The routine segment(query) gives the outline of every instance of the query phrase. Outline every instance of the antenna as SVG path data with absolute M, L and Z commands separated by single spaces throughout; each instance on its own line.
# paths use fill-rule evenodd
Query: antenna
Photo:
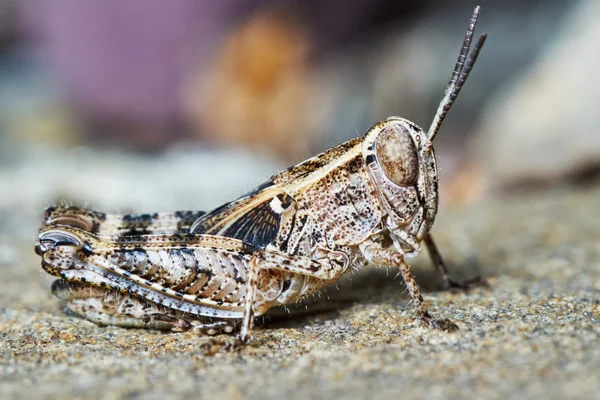
M 427 134 L 429 141 L 433 141 L 447 113 L 460 92 L 470 73 L 478 57 L 480 51 L 488 35 L 484 34 L 479 37 L 471 53 L 469 54 L 472 39 L 478 19 L 480 7 L 476 6 L 472 14 L 454 70 L 445 92 L 444 96 L 438 108 Z

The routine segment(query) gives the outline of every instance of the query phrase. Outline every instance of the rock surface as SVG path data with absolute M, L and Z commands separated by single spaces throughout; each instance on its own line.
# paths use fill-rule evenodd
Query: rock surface
M 600 2 L 587 0 L 576 4 L 564 23 L 557 25 L 556 40 L 537 62 L 511 81 L 491 99 L 485 107 L 472 148 L 473 157 L 482 168 L 488 185 L 492 188 L 532 182 L 545 183 L 600 171 L 600 135 L 598 131 L 600 115 L 597 111 L 597 97 L 600 90 L 600 78 L 597 72 L 600 66 L 600 54 L 589 50 L 596 47 L 600 36 L 600 26 L 597 22 L 600 17 Z
M 414 270 L 435 315 L 454 319 L 461 329 L 451 334 L 428 330 L 417 322 L 395 271 L 365 269 L 339 291 L 332 290 L 332 302 L 322 299 L 330 309 L 293 317 L 275 318 L 256 330 L 252 344 L 236 353 L 203 354 L 199 347 L 209 339 L 188 333 L 176 334 L 98 326 L 62 313 L 58 302 L 49 292 L 50 279 L 41 271 L 30 240 L 13 245 L 0 244 L 2 251 L 18 251 L 17 264 L 7 258 L 0 266 L 0 397 L 16 399 L 43 398 L 134 398 L 157 399 L 180 398 L 382 398 L 386 397 L 419 398 L 594 398 L 600 390 L 600 214 L 598 210 L 599 186 L 590 188 L 565 188 L 542 192 L 520 192 L 496 199 L 488 199 L 467 208 L 442 209 L 434 230 L 441 250 L 458 277 L 482 274 L 492 287 L 459 294 L 440 291 L 440 282 L 424 255 L 414 262 Z

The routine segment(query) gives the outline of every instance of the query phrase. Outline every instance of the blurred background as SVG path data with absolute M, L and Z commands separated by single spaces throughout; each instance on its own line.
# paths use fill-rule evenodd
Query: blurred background
M 44 207 L 58 203 L 83 205 L 109 212 L 209 209 L 243 194 L 279 170 L 363 133 L 374 123 L 392 115 L 403 116 L 428 129 L 454 65 L 475 1 L 330 0 L 278 1 L 254 0 L 106 0 L 88 3 L 77 0 L 0 0 L 0 265 L 19 261 L 13 242 L 33 239 Z M 478 32 L 490 35 L 470 78 L 436 138 L 443 203 L 468 203 L 522 186 L 548 187 L 592 180 L 600 166 L 600 111 L 596 100 L 600 92 L 600 1 L 556 1 L 479 0 L 482 8 Z

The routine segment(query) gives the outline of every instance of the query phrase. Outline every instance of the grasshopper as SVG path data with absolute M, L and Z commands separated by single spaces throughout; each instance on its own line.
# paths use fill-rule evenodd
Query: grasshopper
M 53 293 L 66 301 L 69 309 L 99 324 L 170 329 L 174 331 L 192 330 L 209 334 L 238 332 L 233 344 L 237 346 L 247 342 L 251 336 L 255 316 L 263 315 L 274 306 L 290 304 L 335 282 L 345 274 L 368 263 L 399 268 L 419 318 L 428 327 L 448 331 L 455 331 L 458 325 L 447 319 L 436 319 L 429 312 L 406 260 L 419 254 L 423 242 L 447 286 L 464 288 L 468 286 L 452 280 L 430 233 L 438 208 L 438 177 L 433 141 L 446 115 L 466 80 L 486 39 L 486 34 L 481 35 L 471 51 L 471 44 L 479 12 L 475 7 L 451 78 L 428 132 L 404 118 L 392 117 L 376 124 L 361 138 L 353 139 L 281 172 L 251 192 L 210 212 L 183 212 L 128 215 L 108 214 L 72 207 L 53 207 L 46 210 L 36 248 L 44 270 L 60 278 L 52 284 Z

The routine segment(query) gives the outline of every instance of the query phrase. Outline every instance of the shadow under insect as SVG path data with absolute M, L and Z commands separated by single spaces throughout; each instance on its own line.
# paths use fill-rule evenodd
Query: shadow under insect
M 346 277 L 333 285 L 294 304 L 272 308 L 266 315 L 259 318 L 258 323 L 262 326 L 268 326 L 272 328 L 290 328 L 309 323 L 313 323 L 317 320 L 327 320 L 334 319 L 346 310 L 357 304 L 368 305 L 381 305 L 386 304 L 395 309 L 399 307 L 407 307 L 410 297 L 406 292 L 406 288 L 400 274 L 392 267 L 368 267 Z M 481 274 L 482 268 L 477 257 L 474 255 L 463 260 L 451 261 L 449 267 L 454 278 L 461 282 L 471 282 L 463 288 L 448 287 L 436 269 L 432 268 L 430 261 L 423 257 L 419 262 L 415 263 L 414 275 L 423 292 L 428 293 L 450 291 L 458 295 L 476 287 L 487 287 L 486 278 L 490 277 L 489 273 Z

